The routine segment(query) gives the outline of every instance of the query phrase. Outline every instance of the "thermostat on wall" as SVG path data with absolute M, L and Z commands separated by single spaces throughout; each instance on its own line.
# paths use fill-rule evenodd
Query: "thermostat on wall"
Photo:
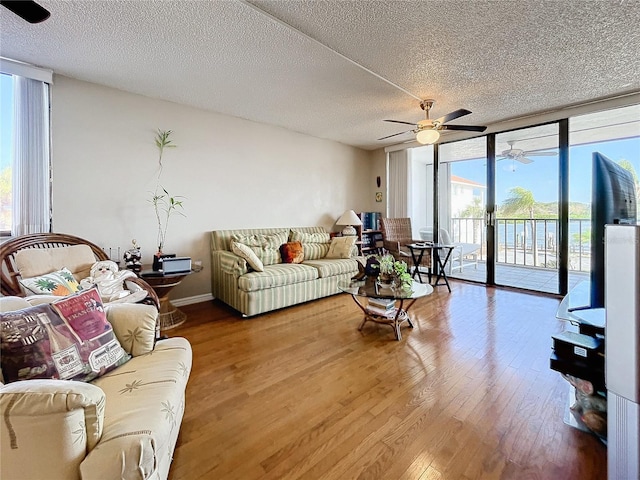
M 173 258 L 165 258 L 163 261 L 163 274 L 178 273 L 187 272 L 191 271 L 191 257 L 175 257 Z

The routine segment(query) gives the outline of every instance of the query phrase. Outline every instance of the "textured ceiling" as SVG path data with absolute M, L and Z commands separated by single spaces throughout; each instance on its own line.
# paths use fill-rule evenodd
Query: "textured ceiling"
M 413 138 L 408 134 L 382 142 L 375 139 L 404 130 L 382 120 L 388 118 L 414 122 L 423 118 L 418 99 L 435 98 L 432 119 L 462 107 L 474 112 L 455 123 L 484 125 L 608 97 L 640 91 L 640 1 L 598 1 L 380 1 L 183 1 L 39 1 L 52 15 L 42 24 L 31 25 L 0 7 L 0 52 L 2 56 L 49 68 L 55 73 L 132 92 L 273 125 L 367 149 L 377 148 Z

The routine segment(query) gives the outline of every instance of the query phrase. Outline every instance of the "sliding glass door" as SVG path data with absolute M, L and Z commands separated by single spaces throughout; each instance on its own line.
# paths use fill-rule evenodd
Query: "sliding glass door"
M 495 284 L 523 288 L 551 293 L 559 293 L 559 253 L 558 249 L 559 217 L 559 176 L 558 123 L 511 131 L 496 135 L 495 198 Z
M 487 208 L 487 149 L 486 136 L 473 139 L 440 145 L 439 152 L 438 177 L 439 239 L 441 243 L 455 244 L 447 269 L 447 274 L 455 278 L 485 282 L 487 277 L 486 260 L 486 245 L 485 212 Z

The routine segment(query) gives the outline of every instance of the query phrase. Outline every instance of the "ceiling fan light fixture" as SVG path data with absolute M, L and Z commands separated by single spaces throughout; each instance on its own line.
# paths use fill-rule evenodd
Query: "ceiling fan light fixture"
M 440 134 L 437 130 L 429 129 L 419 131 L 416 135 L 416 141 L 421 144 L 426 145 L 435 143 L 439 138 Z

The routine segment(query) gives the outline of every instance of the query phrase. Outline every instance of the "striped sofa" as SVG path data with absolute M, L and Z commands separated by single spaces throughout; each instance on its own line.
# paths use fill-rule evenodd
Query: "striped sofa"
M 321 258 L 322 253 L 317 249 L 324 246 L 303 243 L 305 260 L 300 264 L 280 263 L 265 266 L 263 272 L 251 270 L 244 259 L 232 252 L 231 245 L 232 239 L 239 235 L 249 236 L 258 234 L 269 235 L 279 234 L 286 240 L 293 241 L 312 233 L 327 233 L 323 227 L 294 227 L 290 228 L 278 228 L 219 230 L 211 232 L 211 271 L 212 295 L 240 312 L 244 317 L 248 317 L 338 293 L 337 284 L 338 280 L 348 280 L 359 271 L 356 257 L 345 259 L 331 259 Z

